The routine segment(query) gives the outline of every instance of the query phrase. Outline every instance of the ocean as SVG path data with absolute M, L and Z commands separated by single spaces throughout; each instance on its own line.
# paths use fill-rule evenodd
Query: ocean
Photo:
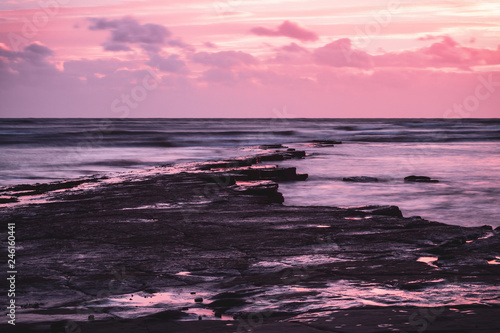
M 405 216 L 417 215 L 430 220 L 465 226 L 499 225 L 500 203 L 500 119 L 293 119 L 277 118 L 273 119 L 0 119 L 0 186 L 29 183 L 41 183 L 81 177 L 139 171 L 161 165 L 180 165 L 187 163 L 250 155 L 259 150 L 258 145 L 280 143 L 291 148 L 304 149 L 309 155 L 306 159 L 283 161 L 280 165 L 297 167 L 299 173 L 309 173 L 308 181 L 280 184 L 280 191 L 285 195 L 285 205 L 353 207 L 367 205 L 398 205 Z M 403 178 L 411 175 L 428 176 L 439 180 L 439 183 L 404 183 Z M 344 182 L 343 177 L 366 176 L 379 178 L 377 183 L 358 183 Z M 344 143 L 328 147 L 317 147 L 309 143 L 313 140 L 338 140 Z

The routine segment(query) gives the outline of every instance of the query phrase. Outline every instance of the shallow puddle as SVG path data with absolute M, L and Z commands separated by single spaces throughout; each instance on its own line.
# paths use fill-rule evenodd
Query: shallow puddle
M 87 320 L 88 314 L 94 314 L 96 320 L 110 317 L 135 318 L 169 310 L 181 311 L 188 314 L 180 320 L 231 320 L 236 313 L 286 312 L 303 314 L 294 317 L 293 320 L 306 322 L 315 321 L 318 317 L 333 316 L 340 309 L 356 308 L 366 306 L 420 306 L 425 307 L 454 306 L 472 304 L 479 304 L 491 306 L 500 306 L 500 286 L 494 286 L 481 283 L 449 283 L 444 280 L 414 281 L 432 285 L 416 290 L 403 290 L 395 287 L 356 281 L 340 280 L 333 282 L 313 285 L 301 284 L 259 287 L 259 291 L 241 299 L 248 303 L 229 309 L 225 314 L 216 313 L 207 306 L 221 290 L 207 292 L 207 288 L 195 287 L 183 287 L 173 288 L 157 293 L 148 293 L 142 292 L 88 301 L 76 306 L 57 307 L 53 310 L 43 311 L 27 309 L 22 315 L 24 321 L 49 321 L 65 319 L 78 320 Z M 191 272 L 177 272 L 177 276 L 191 276 Z
M 433 263 L 435 262 L 440 258 L 436 257 L 420 257 L 416 260 L 419 262 L 421 262 L 425 263 L 430 266 L 433 267 L 437 268 L 439 266 L 437 266 Z

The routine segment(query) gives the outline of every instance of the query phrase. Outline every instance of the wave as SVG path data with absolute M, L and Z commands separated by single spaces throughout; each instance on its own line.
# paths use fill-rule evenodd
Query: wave
M 500 119 L 449 120 L 433 119 L 289 119 L 285 122 L 267 119 L 130 119 L 118 120 L 86 119 L 0 119 L 0 146 L 22 147 L 31 146 L 36 147 L 43 146 L 62 147 L 81 146 L 106 147 L 164 147 L 209 146 L 243 146 L 273 143 L 305 142 L 318 139 L 327 139 L 360 142 L 457 142 L 500 141 Z
M 110 166 L 123 167 L 139 165 L 143 165 L 145 163 L 139 160 L 134 160 L 118 159 L 116 160 L 108 160 L 98 161 L 87 163 L 82 163 L 78 165 L 83 166 Z

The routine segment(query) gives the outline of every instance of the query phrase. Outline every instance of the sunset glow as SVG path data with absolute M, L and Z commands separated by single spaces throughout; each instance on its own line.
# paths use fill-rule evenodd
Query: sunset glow
M 289 117 L 498 117 L 500 113 L 500 2 L 489 0 L 438 1 L 376 0 L 352 3 L 340 1 L 270 0 L 187 0 L 182 2 L 115 0 L 90 1 L 76 0 L 39 1 L 26 0 L 0 2 L 0 117 L 272 117 L 286 106 Z M 127 105 L 123 95 L 132 95 L 127 113 L 118 103 Z

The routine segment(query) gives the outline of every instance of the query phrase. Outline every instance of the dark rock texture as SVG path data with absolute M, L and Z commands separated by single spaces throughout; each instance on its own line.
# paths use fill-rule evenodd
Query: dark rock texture
M 343 178 L 343 181 L 348 182 L 360 182 L 364 183 L 377 182 L 379 181 L 378 178 L 365 176 L 355 176 L 353 177 L 347 177 Z
M 312 140 L 312 143 L 325 144 L 342 144 L 342 142 L 341 141 L 331 140 Z
M 18 202 L 19 200 L 18 198 L 14 197 L 0 197 L 0 204 L 7 203 Z
M 417 176 L 411 175 L 413 176 L 408 176 L 404 178 L 404 181 L 407 182 L 411 182 L 428 183 L 438 183 L 439 181 L 426 176 Z
M 398 217 L 403 217 L 403 215 L 399 208 L 396 206 L 366 206 L 364 207 L 355 208 L 355 209 L 367 213 L 375 215 L 380 215 Z
M 342 142 L 333 140 L 313 140 L 309 143 L 313 147 L 331 147 L 335 145 L 336 144 L 342 144 Z
M 478 284 L 486 291 L 500 284 L 500 266 L 494 263 L 500 256 L 500 231 L 485 227 L 467 228 L 428 221 L 417 217 L 404 218 L 396 206 L 370 206 L 348 209 L 329 207 L 291 207 L 282 205 L 278 182 L 298 179 L 295 168 L 263 167 L 251 166 L 260 160 L 298 158 L 305 156 L 303 151 L 283 151 L 248 158 L 205 163 L 195 172 L 166 174 L 159 169 L 146 175 L 126 175 L 114 182 L 101 179 L 91 182 L 93 186 L 69 188 L 65 191 L 47 192 L 46 201 L 25 205 L 14 203 L 1 209 L 0 223 L 16 223 L 17 244 L 21 246 L 16 295 L 19 306 L 17 326 L 0 323 L 1 332 L 79 332 L 127 332 L 325 332 L 387 332 L 388 327 L 415 333 L 424 327 L 427 332 L 497 332 L 500 328 L 498 321 L 498 299 L 486 293 L 481 305 L 472 303 L 418 307 L 393 305 L 391 297 L 383 307 L 355 303 L 358 293 L 374 290 L 387 290 L 403 297 L 413 289 L 425 293 L 428 288 L 445 288 L 453 283 L 460 296 L 473 293 L 470 286 Z M 166 301 L 151 309 L 157 312 L 134 319 L 122 319 L 118 316 L 124 305 L 112 305 L 102 301 L 113 295 L 123 295 L 126 302 L 152 296 L 174 290 L 175 297 L 186 297 L 188 303 L 175 307 Z M 21 189 L 38 193 L 49 188 L 59 189 L 72 183 L 64 182 Z M 351 305 L 349 309 L 327 305 L 337 299 Z M 338 294 L 326 297 L 322 295 L 336 289 Z M 437 293 L 430 296 L 427 302 L 436 302 Z M 177 321 L 182 318 L 193 318 L 202 320 Z M 16 190 L 11 188 L 3 190 L 10 195 Z M 316 317 L 311 321 L 303 321 L 306 316 Z M 95 320 L 88 321 L 89 315 L 95 315 Z
M 259 148 L 262 149 L 273 149 L 284 148 L 288 148 L 286 147 L 281 144 L 263 144 L 265 145 L 260 145 Z

